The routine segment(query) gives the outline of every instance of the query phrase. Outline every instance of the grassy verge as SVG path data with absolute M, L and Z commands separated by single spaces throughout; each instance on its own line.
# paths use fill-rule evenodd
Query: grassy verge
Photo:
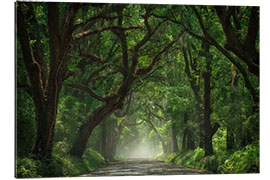
M 43 161 L 37 160 L 30 158 L 18 158 L 16 164 L 16 178 L 27 178 L 50 177 L 69 177 L 79 175 L 90 171 L 103 166 L 106 164 L 104 158 L 97 152 L 91 149 L 87 149 L 82 158 L 75 158 L 70 156 L 63 152 L 58 151 L 53 154 L 53 159 L 49 161 Z
M 259 146 L 258 142 L 253 144 L 249 145 L 242 149 L 237 151 L 231 152 L 227 152 L 225 151 L 221 152 L 217 152 L 211 156 L 204 157 L 204 149 L 198 148 L 192 151 L 180 152 L 175 153 L 168 155 L 161 155 L 156 158 L 159 160 L 164 160 L 168 162 L 172 162 L 178 165 L 182 165 L 198 169 L 204 170 L 211 173 L 226 174 L 249 173 L 259 173 Z

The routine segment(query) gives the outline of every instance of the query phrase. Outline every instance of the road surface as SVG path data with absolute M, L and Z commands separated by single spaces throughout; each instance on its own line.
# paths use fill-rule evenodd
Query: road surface
M 173 164 L 155 160 L 149 159 L 124 159 L 126 160 L 122 160 L 109 163 L 106 167 L 98 169 L 82 175 L 80 177 L 102 176 L 132 176 L 153 175 L 179 175 L 202 174 L 206 174 L 206 172 L 199 170 Z

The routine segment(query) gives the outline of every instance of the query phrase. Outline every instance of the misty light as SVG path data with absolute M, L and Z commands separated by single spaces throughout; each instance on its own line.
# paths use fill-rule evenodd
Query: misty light
M 152 143 L 150 143 L 145 141 L 139 144 L 134 146 L 135 147 L 129 148 L 132 149 L 128 152 L 126 152 L 124 158 L 154 158 L 154 157 L 162 152 L 161 150 L 157 152 L 153 146 Z

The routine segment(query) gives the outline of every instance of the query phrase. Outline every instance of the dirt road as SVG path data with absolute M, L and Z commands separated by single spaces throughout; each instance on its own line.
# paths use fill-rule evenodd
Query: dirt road
M 96 170 L 80 176 L 81 177 L 102 176 L 133 176 L 152 175 L 175 175 L 196 174 L 205 174 L 205 172 L 198 170 L 182 166 L 178 166 L 170 163 L 148 159 L 124 159 L 126 160 L 116 161 L 111 163 L 105 167 Z

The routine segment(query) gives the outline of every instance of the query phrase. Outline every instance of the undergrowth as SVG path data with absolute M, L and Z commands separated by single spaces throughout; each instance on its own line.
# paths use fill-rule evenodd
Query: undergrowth
M 85 152 L 82 158 L 77 158 L 69 156 L 65 151 L 59 149 L 54 151 L 53 155 L 53 159 L 49 160 L 36 160 L 32 158 L 17 158 L 16 165 L 16 178 L 27 178 L 50 177 L 69 177 L 79 175 L 90 171 L 103 166 L 106 164 L 104 159 L 102 155 L 95 151 L 89 148 Z
M 172 162 L 178 165 L 182 165 L 198 169 L 204 170 L 210 173 L 225 174 L 249 173 L 259 173 L 259 143 L 255 143 L 248 145 L 243 149 L 233 152 L 225 151 L 219 152 L 215 152 L 215 155 L 204 157 L 204 149 L 198 148 L 192 151 L 180 152 L 174 153 L 166 156 L 166 162 Z

